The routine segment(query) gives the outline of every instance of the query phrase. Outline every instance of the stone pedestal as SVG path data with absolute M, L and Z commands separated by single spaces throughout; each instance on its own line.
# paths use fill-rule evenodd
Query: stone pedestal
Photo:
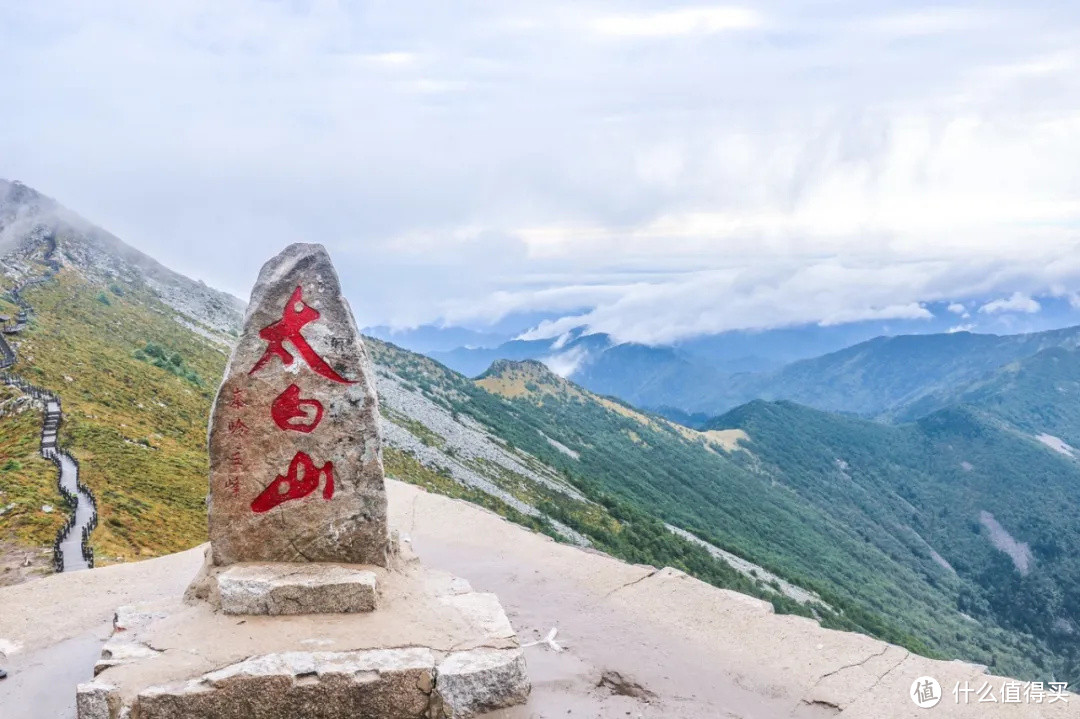
M 375 610 L 377 580 L 375 572 L 363 567 L 326 564 L 278 564 L 234 565 L 215 575 L 216 601 L 223 613 L 233 615 L 283 615 L 369 612 Z
M 78 719 L 458 719 L 525 701 L 530 690 L 521 648 L 496 596 L 469 590 L 467 583 L 400 557 L 388 532 L 378 407 L 371 364 L 329 257 L 321 245 L 291 245 L 262 268 L 245 319 L 245 325 L 214 404 L 210 427 L 209 536 L 208 562 L 183 599 L 118 610 L 114 630 L 95 669 L 95 680 L 78 688 Z
M 283 567 L 236 565 L 224 570 L 209 568 L 193 585 L 186 599 L 118 609 L 112 636 L 105 645 L 93 681 L 78 687 L 78 719 L 258 719 L 461 718 L 524 702 L 530 690 L 523 653 L 496 595 L 472 591 L 467 582 L 446 574 L 427 570 L 414 560 L 394 569 L 306 565 L 294 576 Z M 288 610 L 293 595 L 299 605 L 326 609 L 340 598 L 342 608 L 353 609 L 377 586 L 379 610 L 316 614 L 263 611 L 274 608 Z M 256 609 L 258 613 L 226 613 L 226 607 Z M 303 579 L 290 585 L 289 576 Z

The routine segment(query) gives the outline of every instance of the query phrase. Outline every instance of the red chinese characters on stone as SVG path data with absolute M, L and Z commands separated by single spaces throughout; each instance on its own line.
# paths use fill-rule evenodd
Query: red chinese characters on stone
M 313 350 L 301 333 L 303 327 L 321 316 L 319 312 L 303 302 L 301 286 L 297 286 L 283 310 L 282 319 L 262 329 L 258 335 L 270 344 L 264 354 L 248 373 L 253 374 L 259 370 L 275 356 L 279 357 L 285 366 L 291 366 L 294 360 L 293 356 L 284 346 L 284 342 L 289 341 L 311 369 L 320 375 L 335 382 L 346 384 L 354 383 L 342 377 Z
M 244 391 L 239 388 L 233 388 L 231 398 L 229 401 L 229 406 L 235 409 L 241 409 L 247 406 L 247 403 Z
M 323 500 L 329 500 L 333 497 L 334 489 L 333 462 L 326 462 L 321 468 L 317 468 L 309 455 L 303 452 L 297 452 L 291 462 L 287 476 L 279 475 L 251 504 L 252 511 L 256 513 L 266 512 L 286 502 L 307 497 L 317 490 L 321 479 L 324 474 L 326 478 L 323 492 Z
M 300 389 L 296 384 L 291 385 L 274 400 L 271 407 L 271 416 L 281 430 L 291 430 L 303 433 L 311 433 L 321 421 L 324 411 L 322 403 L 314 399 L 301 399 L 300 394 Z
M 226 488 L 232 491 L 234 495 L 239 494 L 240 488 L 240 476 L 243 472 L 244 468 L 243 458 L 240 452 L 237 450 L 230 455 L 231 472 L 226 481 Z
M 249 433 L 250 429 L 243 421 L 242 419 L 236 419 L 229 422 L 228 429 L 229 434 L 236 435 L 240 437 L 244 437 Z

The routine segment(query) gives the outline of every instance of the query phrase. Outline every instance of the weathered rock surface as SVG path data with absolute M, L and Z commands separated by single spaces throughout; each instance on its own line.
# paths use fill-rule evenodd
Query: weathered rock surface
M 209 524 L 215 565 L 243 562 L 334 562 L 386 566 L 387 558 L 386 498 L 380 448 L 379 412 L 371 364 L 325 248 L 318 245 L 293 244 L 263 267 L 251 297 L 244 326 L 213 407 L 210 434 L 210 491 Z
M 371 612 L 377 607 L 377 580 L 375 572 L 337 565 L 317 564 L 280 564 L 234 565 L 216 575 L 220 608 L 227 615 L 279 615 Z
M 523 703 L 527 700 L 530 688 L 524 657 L 520 650 L 481 649 L 452 653 L 438 665 L 437 680 L 437 692 L 443 703 L 445 712 L 456 719 Z
M 119 713 L 119 697 L 114 686 L 97 682 L 91 682 L 77 685 L 76 697 L 77 715 L 79 719 L 112 719 Z
M 428 709 L 436 657 L 425 647 L 343 652 L 293 652 L 256 657 L 205 675 L 184 685 L 151 687 L 140 692 L 137 701 L 139 719 L 250 719 L 254 717 L 303 717 L 307 719 L 355 719 L 359 717 L 376 717 L 388 719 L 413 719 L 424 716 Z

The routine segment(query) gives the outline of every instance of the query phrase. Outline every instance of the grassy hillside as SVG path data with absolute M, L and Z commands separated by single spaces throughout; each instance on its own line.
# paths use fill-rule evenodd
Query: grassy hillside
M 540 509 L 541 517 L 528 516 L 486 493 L 463 487 L 449 479 L 451 472 L 438 464 L 458 461 L 452 449 L 425 466 L 409 453 L 390 447 L 385 450 L 387 474 L 439 492 L 476 502 L 526 526 L 563 540 L 561 526 L 570 528 L 595 547 L 627 561 L 679 568 L 715 585 L 765 598 L 779 611 L 844 620 L 823 605 L 793 601 L 762 577 L 744 575 L 710 554 L 704 547 L 669 532 L 659 515 L 635 501 L 602 490 L 600 483 L 586 479 L 578 466 L 572 470 L 553 460 L 558 457 L 577 462 L 573 449 L 558 442 L 553 435 L 544 434 L 513 409 L 507 398 L 519 398 L 526 406 L 559 407 L 564 401 L 598 402 L 607 417 L 621 424 L 626 417 L 635 428 L 638 421 L 655 422 L 626 406 L 593 396 L 553 376 L 540 362 L 497 362 L 498 373 L 488 373 L 474 382 L 429 359 L 369 337 L 368 345 L 381 376 L 391 373 L 413 391 L 455 416 L 458 428 L 472 425 L 495 438 L 503 449 L 530 468 L 573 485 L 573 495 L 558 489 L 556 483 L 539 481 L 484 460 L 463 460 L 494 486 L 494 491 L 517 504 Z M 426 445 L 444 447 L 448 440 L 428 427 L 415 428 L 416 419 L 403 419 L 383 396 L 384 416 L 392 423 L 405 425 Z M 708 441 L 693 431 L 659 420 L 663 426 L 703 450 Z
M 144 287 L 117 279 L 105 287 L 88 281 L 76 271 L 64 270 L 57 278 L 23 293 L 35 308 L 34 322 L 21 338 L 15 371 L 33 383 L 59 393 L 66 413 L 59 441 L 82 462 L 82 479 L 97 496 L 101 518 L 92 540 L 100 564 L 170 553 L 204 541 L 206 532 L 205 505 L 207 466 L 205 435 L 209 406 L 226 361 L 225 348 L 176 323 L 175 314 Z M 166 360 L 146 354 L 147 345 L 166 350 Z M 6 438 L 11 423 L 0 418 Z
M 40 437 L 43 415 L 41 408 L 34 405 L 13 388 L 0 384 L 0 541 L 11 542 L 24 546 L 50 546 L 63 523 L 65 517 L 56 483 L 57 473 L 55 466 L 40 456 Z M 51 513 L 42 509 L 46 506 L 55 509 Z
M 746 405 L 714 421 L 712 426 L 743 429 L 751 440 L 736 458 L 744 467 L 768 474 L 800 497 L 826 513 L 837 535 L 851 535 L 890 558 L 890 575 L 899 568 L 925 598 L 935 597 L 939 606 L 920 608 L 943 619 L 966 615 L 972 619 L 950 623 L 948 631 L 958 640 L 980 648 L 977 655 L 996 669 L 1037 677 L 1080 678 L 1080 659 L 1073 633 L 1080 625 L 1080 562 L 1074 552 L 1080 541 L 1076 488 L 1080 486 L 1080 464 L 970 407 L 945 409 L 912 424 L 891 426 L 820 412 L 788 402 L 758 402 Z M 874 601 L 890 600 L 871 585 L 857 590 Z M 891 599 L 908 605 L 913 598 L 910 592 Z M 998 547 L 1011 545 L 1013 556 Z
M 1058 437 L 1074 447 L 1080 447 L 1080 350 L 1054 347 L 1006 365 L 967 385 L 931 395 L 905 409 L 901 417 L 908 420 L 917 419 L 943 407 L 965 405 L 1002 420 L 1008 424 L 1032 435 L 1047 434 Z

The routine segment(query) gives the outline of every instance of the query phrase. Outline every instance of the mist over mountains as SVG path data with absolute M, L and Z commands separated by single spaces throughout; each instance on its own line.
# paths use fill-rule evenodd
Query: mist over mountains
M 478 376 L 497 360 L 540 359 L 556 373 L 591 389 L 693 424 L 756 398 L 789 399 L 823 409 L 873 416 L 935 389 L 932 378 L 915 376 L 927 370 L 921 362 L 943 364 L 931 373 L 940 381 L 971 379 L 1004 363 L 1048 346 L 1072 346 L 1074 331 L 1054 332 L 1080 323 L 1080 314 L 1065 297 L 1040 297 L 1007 310 L 979 311 L 996 301 L 972 302 L 969 309 L 956 303 L 927 305 L 931 319 L 857 322 L 834 325 L 818 324 L 776 329 L 735 331 L 693 338 L 666 345 L 620 342 L 610 336 L 578 328 L 553 339 L 512 339 L 494 342 L 502 333 L 447 327 L 424 326 L 410 330 L 368 328 L 367 333 L 427 355 L 468 376 Z M 864 377 L 856 364 L 893 361 L 892 376 Z M 910 378 L 903 379 L 905 368 L 920 367 Z
M 231 295 L 190 279 L 168 268 L 46 196 L 19 182 L 0 179 L 0 255 L 5 258 L 4 274 L 13 279 L 20 279 L 30 272 L 30 263 L 56 248 L 55 262 L 77 266 L 86 276 L 105 284 L 115 280 L 148 286 L 165 303 L 195 322 L 221 332 L 235 331 L 239 328 L 245 303 Z

